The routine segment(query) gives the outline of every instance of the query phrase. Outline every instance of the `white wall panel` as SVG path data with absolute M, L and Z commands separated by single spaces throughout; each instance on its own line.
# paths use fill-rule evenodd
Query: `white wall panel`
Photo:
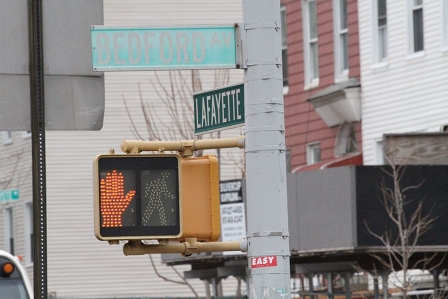
M 373 22 L 373 17 L 372 7 L 369 1 L 358 1 L 359 12 L 362 93 L 363 154 L 365 164 L 374 164 L 374 140 L 381 138 L 384 133 L 399 133 L 423 131 L 448 124 L 446 116 L 448 112 L 448 74 L 446 70 L 448 66 L 448 52 L 442 52 L 442 1 L 428 0 L 423 2 L 424 10 L 424 56 L 412 59 L 408 56 L 407 43 L 407 27 L 406 0 L 401 1 L 387 1 L 388 45 L 388 60 L 385 66 L 373 65 L 372 51 L 376 50 L 372 44 Z

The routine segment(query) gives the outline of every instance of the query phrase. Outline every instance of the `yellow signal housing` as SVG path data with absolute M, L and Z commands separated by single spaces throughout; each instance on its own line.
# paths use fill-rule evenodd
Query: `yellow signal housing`
M 205 155 L 201 157 L 181 158 L 182 195 L 181 210 L 182 236 L 177 240 L 183 241 L 187 238 L 197 238 L 198 241 L 216 241 L 219 239 L 221 230 L 220 208 L 219 173 L 218 158 L 214 155 Z
M 184 242 L 186 238 L 193 238 L 201 242 L 213 242 L 219 240 L 221 227 L 220 209 L 219 174 L 218 158 L 213 155 L 206 155 L 202 157 L 181 157 L 177 154 L 127 155 L 119 155 L 111 154 L 97 156 L 94 162 L 94 212 L 95 236 L 100 240 L 107 241 L 130 240 L 167 240 Z

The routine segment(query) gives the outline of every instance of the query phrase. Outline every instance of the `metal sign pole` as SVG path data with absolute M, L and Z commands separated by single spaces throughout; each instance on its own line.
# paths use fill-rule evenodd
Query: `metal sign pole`
M 247 201 L 247 227 L 249 282 L 249 298 L 290 298 L 290 261 L 287 204 L 285 138 L 282 73 L 280 4 L 278 0 L 244 0 L 243 5 L 243 20 L 246 44 L 246 57 L 244 63 L 247 68 L 245 72 L 245 99 L 246 130 L 245 134 Z
M 47 285 L 46 226 L 46 206 L 45 143 L 45 124 L 44 101 L 44 73 L 43 50 L 42 27 L 42 0 L 28 0 L 29 38 L 30 70 L 30 91 L 31 113 L 32 153 L 33 191 L 33 214 L 34 256 L 34 299 L 47 299 Z

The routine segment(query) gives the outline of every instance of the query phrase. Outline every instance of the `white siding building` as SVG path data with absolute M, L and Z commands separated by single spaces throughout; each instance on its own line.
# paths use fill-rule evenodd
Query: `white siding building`
M 168 72 L 159 72 L 157 78 L 154 72 L 118 72 L 105 74 L 106 104 L 104 123 L 102 131 L 46 131 L 47 218 L 48 270 L 48 294 L 60 298 L 104 298 L 190 296 L 194 295 L 187 286 L 167 282 L 157 276 L 148 256 L 123 256 L 122 246 L 112 246 L 95 238 L 93 232 L 93 184 L 92 165 L 94 157 L 99 154 L 107 154 L 110 148 L 115 148 L 119 154 L 121 139 L 137 139 L 139 135 L 148 140 L 149 136 L 142 110 L 142 102 L 150 107 L 160 134 L 171 137 L 175 140 L 183 137 L 170 131 L 168 109 L 160 100 L 169 98 L 162 89 L 170 90 L 173 86 L 176 98 L 189 100 L 191 95 L 191 84 L 187 84 L 181 88 L 178 80 L 172 87 Z M 14 237 L 14 253 L 24 256 L 24 262 L 31 278 L 33 264 L 31 258 L 32 207 L 30 139 L 28 134 L 17 132 L 2 132 L 0 147 L 0 189 L 19 189 L 20 199 L 13 202 L 0 202 L 0 221 L 6 224 L 0 230 L 0 248 L 10 250 L 9 241 Z M 216 24 L 231 24 L 242 21 L 242 0 L 236 0 L 169 0 L 104 0 L 104 15 L 105 25 L 142 26 Z M 221 179 L 241 178 L 243 151 L 238 149 L 221 150 Z M 244 73 L 238 70 L 228 72 L 200 71 L 202 90 L 212 89 L 221 84 L 232 84 L 242 82 Z M 161 263 L 160 255 L 153 255 L 159 273 L 171 279 L 180 280 L 175 271 Z M 236 291 L 236 279 L 228 278 L 223 281 L 224 295 L 234 295 Z M 204 283 L 199 280 L 189 281 L 200 296 L 205 296 Z M 236 137 L 244 130 L 240 128 L 222 132 L 221 138 Z M 185 71 L 181 73 L 187 83 L 191 82 L 191 71 Z M 189 270 L 189 266 L 177 266 L 177 272 Z M 193 115 L 191 111 L 191 125 L 193 125 Z
M 375 0 L 373 1 L 358 1 L 361 61 L 363 156 L 365 165 L 382 164 L 382 138 L 385 133 L 432 132 L 443 130 L 448 121 L 448 0 Z

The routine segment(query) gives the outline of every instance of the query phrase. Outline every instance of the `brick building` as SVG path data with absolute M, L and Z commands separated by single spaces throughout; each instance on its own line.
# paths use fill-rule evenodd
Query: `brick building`
M 304 0 L 299 1 L 283 0 L 282 4 L 286 15 L 287 38 L 284 48 L 287 53 L 287 62 L 288 76 L 284 90 L 286 137 L 286 144 L 290 151 L 292 172 L 296 171 L 330 166 L 336 164 L 360 164 L 362 160 L 361 151 L 361 126 L 360 71 L 357 0 L 326 1 Z

